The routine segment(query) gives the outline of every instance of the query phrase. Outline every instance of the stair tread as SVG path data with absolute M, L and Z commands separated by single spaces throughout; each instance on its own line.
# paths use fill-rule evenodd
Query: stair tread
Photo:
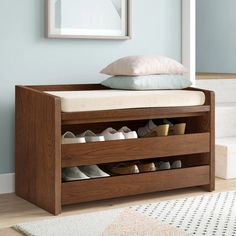
M 236 148 L 236 136 L 232 137 L 226 137 L 216 138 L 216 145 L 228 146 L 233 147 L 235 146 Z
M 223 103 L 218 103 L 216 104 L 216 108 L 236 108 L 236 102 L 221 102 Z

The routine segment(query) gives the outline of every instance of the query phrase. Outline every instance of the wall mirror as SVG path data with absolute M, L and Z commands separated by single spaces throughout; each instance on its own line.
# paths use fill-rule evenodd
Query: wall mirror
M 127 39 L 131 38 L 131 0 L 46 0 L 46 17 L 47 15 L 46 24 L 47 22 L 46 36 L 50 38 L 69 38 L 108 39 Z

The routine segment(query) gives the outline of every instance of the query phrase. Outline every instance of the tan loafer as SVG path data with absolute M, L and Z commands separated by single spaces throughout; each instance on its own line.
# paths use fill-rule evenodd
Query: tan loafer
M 141 172 L 151 172 L 156 171 L 156 167 L 154 163 L 137 163 L 137 164 L 139 171 L 139 172 L 143 173 Z
M 132 164 L 128 165 L 130 164 L 119 164 L 115 166 L 110 169 L 110 171 L 114 174 L 121 174 L 119 175 L 126 174 L 135 174 L 139 173 L 139 169 L 137 165 Z
M 174 124 L 168 120 L 166 119 L 164 119 L 164 123 L 167 124 L 169 124 L 169 135 L 181 135 L 185 134 L 186 124 L 187 123 L 180 123 Z

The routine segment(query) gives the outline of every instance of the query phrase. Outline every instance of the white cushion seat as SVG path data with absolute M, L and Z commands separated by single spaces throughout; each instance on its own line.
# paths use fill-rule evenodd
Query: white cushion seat
M 46 93 L 59 97 L 61 100 L 61 108 L 62 112 L 78 112 L 89 111 L 110 110 L 119 109 L 142 108 L 165 107 L 195 106 L 202 105 L 205 103 L 205 97 L 204 93 L 200 91 L 180 90 L 161 90 L 141 91 L 119 90 L 84 90 L 82 91 L 47 91 Z

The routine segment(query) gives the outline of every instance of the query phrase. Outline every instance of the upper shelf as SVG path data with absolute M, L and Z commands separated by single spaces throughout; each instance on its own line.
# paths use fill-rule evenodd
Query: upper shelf
M 61 118 L 62 120 L 62 124 L 76 124 L 95 123 L 113 121 L 117 121 L 140 120 L 145 119 L 164 118 L 185 117 L 196 116 L 200 116 L 205 114 L 205 113 L 210 111 L 210 105 L 202 105 L 204 106 L 199 106 L 177 107 L 153 108 L 126 109 L 116 110 L 96 111 L 84 112 L 80 112 L 62 113 Z

